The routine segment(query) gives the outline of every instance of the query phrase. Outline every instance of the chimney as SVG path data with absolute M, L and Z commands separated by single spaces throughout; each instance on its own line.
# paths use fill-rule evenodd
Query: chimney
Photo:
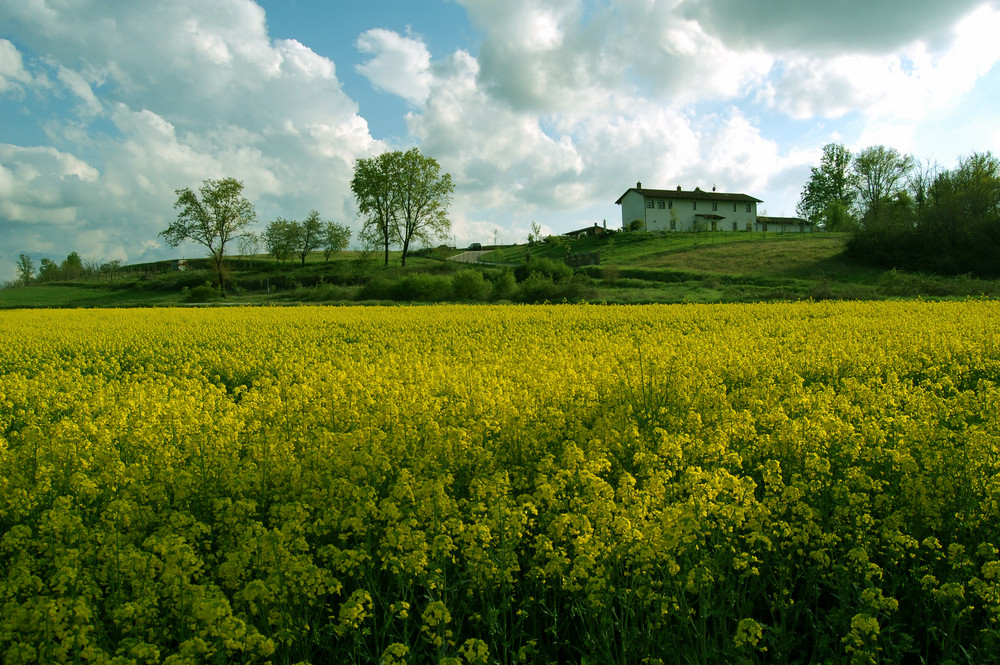
M 716 186 L 717 185 L 713 184 L 712 191 L 715 192 L 716 190 Z
M 637 181 L 636 185 L 636 189 L 642 189 L 642 186 L 641 181 Z
M 676 189 L 678 192 L 682 191 L 682 189 L 680 185 L 678 185 Z

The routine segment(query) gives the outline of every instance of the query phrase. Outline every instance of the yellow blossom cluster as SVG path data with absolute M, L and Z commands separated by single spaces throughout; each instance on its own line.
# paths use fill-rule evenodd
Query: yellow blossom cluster
M 7 663 L 378 663 L 896 662 L 991 661 L 1000 650 L 1000 308 L 986 299 L 961 302 L 807 303 L 657 306 L 435 306 L 404 308 L 273 308 L 0 312 L 0 661 Z

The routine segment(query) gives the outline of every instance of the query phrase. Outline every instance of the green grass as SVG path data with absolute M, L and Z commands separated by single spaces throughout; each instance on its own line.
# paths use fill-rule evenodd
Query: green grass
M 341 252 L 326 261 L 321 253 L 311 253 L 303 266 L 298 257 L 281 264 L 268 257 L 232 257 L 227 264 L 233 285 L 225 299 L 202 304 L 194 296 L 216 281 L 205 259 L 189 259 L 190 271 L 175 271 L 169 261 L 125 267 L 114 281 L 82 281 L 0 289 L 0 308 L 43 307 L 120 307 L 216 305 L 221 304 L 382 303 L 394 293 L 405 300 L 450 300 L 456 296 L 446 287 L 449 279 L 461 270 L 482 270 L 488 286 L 496 284 L 504 271 L 542 257 L 561 263 L 568 255 L 599 252 L 601 264 L 576 268 L 571 284 L 556 284 L 554 288 L 494 295 L 490 297 L 520 301 L 534 297 L 581 299 L 613 303 L 747 302 L 773 300 L 843 299 L 1000 297 L 1000 282 L 962 277 L 938 277 L 869 268 L 852 263 L 842 255 L 846 236 L 831 234 L 768 234 L 752 232 L 712 232 L 657 235 L 641 231 L 572 239 L 558 238 L 534 244 L 505 247 L 485 254 L 477 266 L 447 260 L 462 251 L 443 247 L 411 253 L 403 267 L 400 252 L 390 252 L 389 266 L 384 266 L 381 252 Z M 414 296 L 431 288 L 430 295 Z M 428 277 L 414 282 L 415 274 Z

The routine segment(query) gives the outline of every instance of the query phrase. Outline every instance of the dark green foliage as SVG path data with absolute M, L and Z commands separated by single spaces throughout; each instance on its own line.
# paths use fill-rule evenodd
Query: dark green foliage
M 492 283 L 492 300 L 510 300 L 516 295 L 517 289 L 517 283 L 513 271 L 508 269 L 498 273 Z
M 203 284 L 187 291 L 186 301 L 190 303 L 204 303 L 218 300 L 219 294 L 217 290 L 211 286 Z
M 531 258 L 527 263 L 517 266 L 514 271 L 514 275 L 518 282 L 524 282 L 533 274 L 538 274 L 549 278 L 553 281 L 558 282 L 569 279 L 573 275 L 573 270 L 563 262 L 558 261 L 548 258 L 540 257 L 542 258 Z
M 491 289 L 490 284 L 486 282 L 482 273 L 477 270 L 463 270 L 452 275 L 452 298 L 461 301 L 485 301 L 490 297 Z

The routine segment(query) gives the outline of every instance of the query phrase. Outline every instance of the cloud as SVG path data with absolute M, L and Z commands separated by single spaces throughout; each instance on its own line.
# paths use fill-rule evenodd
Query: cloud
M 17 88 L 22 85 L 30 83 L 31 78 L 24 66 L 21 54 L 11 42 L 0 38 L 0 93 Z
M 64 225 L 75 221 L 78 207 L 92 201 L 92 190 L 89 186 L 98 179 L 97 169 L 70 154 L 64 153 L 50 147 L 23 147 L 0 143 L 0 218 L 19 223 Z
M 398 95 L 414 105 L 420 105 L 426 100 L 430 85 L 430 54 L 424 43 L 417 39 L 405 37 L 386 29 L 371 29 L 361 35 L 356 44 L 359 52 L 373 56 L 368 61 L 357 66 L 357 71 L 369 79 L 376 88 Z
M 73 3 L 2 3 L 0 17 L 24 52 L 37 54 L 23 62 L 11 42 L 0 41 L 0 82 L 27 82 L 53 72 L 53 90 L 39 90 L 52 104 L 62 97 L 76 103 L 69 114 L 47 122 L 45 129 L 59 150 L 7 146 L 0 155 L 6 189 L 0 188 L 0 225 L 10 230 L 1 241 L 39 245 L 58 256 L 81 250 L 83 242 L 96 256 L 141 261 L 171 253 L 156 236 L 174 216 L 175 188 L 198 186 L 204 179 L 232 176 L 244 181 L 246 196 L 255 203 L 262 224 L 279 215 L 296 219 L 315 207 L 325 218 L 354 222 L 354 210 L 349 184 L 355 158 L 381 150 L 355 104 L 343 91 L 333 62 L 294 40 L 270 40 L 262 8 L 247 0 L 154 2 L 126 0 L 81 0 Z
M 961 125 L 963 97 L 995 71 L 1000 14 L 996 2 L 918 0 L 904 11 L 886 0 L 840 3 L 710 0 L 461 0 L 482 41 L 475 47 L 434 60 L 421 35 L 373 26 L 359 35 L 343 61 L 335 62 L 293 39 L 271 40 L 264 11 L 251 0 L 155 2 L 151 0 L 38 0 L 0 4 L 0 43 L 0 94 L 16 95 L 29 114 L 34 103 L 47 114 L 42 126 L 53 147 L 5 146 L 0 155 L 0 243 L 17 251 L 45 251 L 61 257 L 75 250 L 134 262 L 173 254 L 156 236 L 173 217 L 174 189 L 198 186 L 204 178 L 232 176 L 242 180 L 263 224 L 279 215 L 295 219 L 315 207 L 326 218 L 355 222 L 350 183 L 355 159 L 385 150 L 338 79 L 338 65 L 365 77 L 372 87 L 407 101 L 409 138 L 455 178 L 455 236 L 482 240 L 498 227 L 523 239 L 533 219 L 554 231 L 617 218 L 613 201 L 637 179 L 652 187 L 711 187 L 759 195 L 768 210 L 789 213 L 816 157 L 815 148 L 839 130 L 839 142 L 884 141 L 911 152 L 933 121 Z M 981 110 L 981 127 L 989 128 L 989 110 Z
M 997 6 L 996 2 L 979 0 L 913 0 L 902 7 L 896 0 L 803 0 L 795 2 L 784 0 L 759 0 L 751 3 L 740 0 L 682 0 L 677 7 L 678 13 L 685 18 L 696 21 L 707 31 L 739 49 L 761 47 L 777 52 L 790 51 L 827 54 L 831 52 L 854 51 L 889 53 L 919 39 L 934 45 L 940 40 L 947 38 L 952 25 L 975 8 L 982 6 Z
M 527 232 L 532 219 L 575 226 L 601 222 L 592 211 L 601 207 L 614 226 L 618 224 L 612 204 L 624 190 L 639 179 L 651 186 L 711 187 L 713 183 L 739 191 L 759 192 L 770 177 L 778 177 L 790 169 L 805 170 L 805 155 L 782 156 L 778 144 L 762 137 L 760 131 L 734 106 L 721 113 L 695 116 L 664 104 L 652 104 L 640 97 L 622 95 L 602 107 L 586 107 L 542 114 L 510 106 L 505 98 L 496 96 L 480 74 L 479 59 L 460 51 L 447 60 L 432 64 L 433 81 L 425 108 L 408 116 L 409 128 L 425 153 L 436 157 L 456 181 L 455 215 L 457 236 L 480 237 L 495 224 Z

